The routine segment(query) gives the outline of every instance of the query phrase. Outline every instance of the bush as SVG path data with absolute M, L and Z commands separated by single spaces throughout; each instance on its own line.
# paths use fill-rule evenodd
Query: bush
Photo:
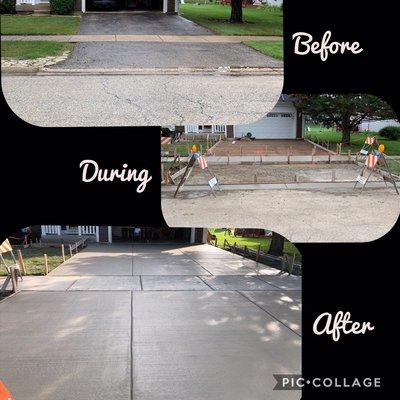
M 75 5 L 75 0 L 50 0 L 50 5 L 51 13 L 54 14 L 61 15 L 70 14 L 74 11 Z
M 3 14 L 15 14 L 16 12 L 16 0 L 1 0 L 0 7 L 0 13 Z
M 379 135 L 387 139 L 393 140 L 397 140 L 400 139 L 400 127 L 398 126 L 388 126 L 383 128 L 379 131 Z

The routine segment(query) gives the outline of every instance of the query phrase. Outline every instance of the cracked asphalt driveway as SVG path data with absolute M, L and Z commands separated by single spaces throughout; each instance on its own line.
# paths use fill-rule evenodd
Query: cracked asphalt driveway
M 29 75 L 21 76 L 3 75 L 2 80 L 2 88 L 4 96 L 12 110 L 22 119 L 34 125 L 49 127 L 80 126 L 126 126 L 204 124 L 238 124 L 249 123 L 261 118 L 273 108 L 281 92 L 284 77 L 277 75 L 245 76 L 219 75 L 89 75 L 85 76 L 63 75 Z

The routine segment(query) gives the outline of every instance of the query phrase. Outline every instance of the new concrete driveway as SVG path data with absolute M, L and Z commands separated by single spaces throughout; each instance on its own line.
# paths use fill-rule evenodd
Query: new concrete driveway
M 26 277 L 21 285 L 22 291 L 0 303 L 0 377 L 17 399 L 45 400 L 135 399 L 143 400 L 210 399 L 233 400 L 254 399 L 299 399 L 300 392 L 285 391 L 272 393 L 275 373 L 299 373 L 301 368 L 301 280 L 295 277 L 278 277 L 275 270 L 207 245 L 194 246 L 128 245 L 97 246 L 91 245 L 45 277 Z

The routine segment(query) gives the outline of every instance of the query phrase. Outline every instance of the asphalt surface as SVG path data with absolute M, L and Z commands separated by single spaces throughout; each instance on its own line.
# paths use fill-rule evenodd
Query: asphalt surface
M 72 54 L 66 61 L 56 64 L 53 68 L 77 69 L 98 68 L 116 69 L 127 68 L 207 68 L 232 67 L 260 67 L 283 68 L 283 62 L 264 55 L 240 43 L 170 43 L 148 42 L 88 42 L 77 44 Z
M 144 12 L 126 13 L 121 12 L 117 13 L 87 13 L 82 16 L 82 21 L 79 29 L 78 34 L 112 34 L 167 35 L 211 35 L 215 33 L 194 23 L 178 15 L 168 15 L 158 12 L 154 12 L 142 11 Z
M 211 246 L 153 245 L 91 245 L 45 277 L 25 277 L 19 286 L 22 291 L 0 303 L 0 373 L 2 380 L 16 399 L 47 400 L 101 400 L 112 399 L 165 400 L 208 399 L 231 400 L 298 399 L 301 393 L 294 391 L 273 392 L 275 381 L 272 374 L 301 372 L 301 278 L 276 275 L 277 270 Z M 179 267 L 186 271 L 184 275 L 165 275 L 168 269 Z M 150 270 L 154 275 L 137 276 L 136 266 Z M 127 275 L 112 275 L 114 271 Z
M 34 125 L 54 127 L 73 126 L 124 126 L 204 124 L 229 124 L 250 123 L 262 118 L 274 107 L 282 90 L 283 76 L 270 75 L 266 76 L 193 75 L 151 75 L 103 76 L 99 75 L 79 76 L 68 75 L 64 76 L 18 76 L 2 75 L 2 88 L 6 101 L 14 112 L 25 121 Z
M 339 188 L 300 190 L 277 189 L 263 190 L 237 190 L 217 192 L 217 198 L 212 197 L 209 190 L 182 192 L 175 200 L 172 192 L 162 192 L 162 207 L 164 218 L 169 226 L 183 227 L 196 226 L 200 227 L 215 226 L 234 226 L 238 228 L 263 228 L 278 232 L 292 242 L 362 242 L 375 240 L 386 234 L 395 225 L 400 213 L 400 198 L 392 187 L 380 189 L 365 189 L 361 194 L 361 189 Z

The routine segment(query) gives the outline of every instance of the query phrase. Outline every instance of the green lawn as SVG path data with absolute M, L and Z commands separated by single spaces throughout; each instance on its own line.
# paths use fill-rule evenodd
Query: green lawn
M 1 15 L 1 35 L 68 35 L 77 33 L 81 18 L 77 16 L 55 16 L 57 15 L 45 16 L 19 15 Z
M 219 34 L 226 35 L 264 35 L 283 36 L 283 14 L 281 8 L 265 6 L 259 8 L 251 7 L 243 8 L 243 17 L 244 23 L 240 24 L 235 24 L 229 23 L 231 8 L 229 5 L 206 4 L 180 4 L 180 10 L 184 17 Z
M 58 42 L 50 41 L 4 41 L 1 45 L 1 57 L 12 59 L 34 59 L 44 57 L 52 56 L 56 56 L 63 53 L 64 51 L 73 49 L 73 44 L 67 43 Z
M 283 60 L 283 41 L 249 41 L 243 43 L 254 49 L 262 53 L 263 54 L 279 60 Z
M 43 247 L 41 248 L 22 248 L 21 250 L 23 257 L 25 266 L 27 271 L 27 275 L 44 275 L 45 271 L 45 267 L 44 254 L 47 254 L 48 258 L 48 262 L 49 272 L 55 268 L 63 262 L 61 248 L 51 247 Z M 2 255 L 7 263 L 12 263 L 12 258 L 9 252 Z M 6 276 L 6 270 L 2 263 L 0 265 L 0 276 Z M 17 259 L 17 246 L 13 246 L 14 248 L 14 254 Z M 69 259 L 69 253 L 70 252 L 66 251 L 65 256 Z
M 182 156 L 188 156 L 189 152 L 190 153 L 191 146 L 196 145 L 199 152 L 200 150 L 203 154 L 206 151 L 207 143 L 206 141 L 194 140 L 195 141 L 176 142 L 172 144 L 168 144 L 164 145 L 161 146 L 163 152 L 171 150 L 172 152 L 175 147 L 176 149 L 177 154 L 178 154 Z M 214 144 L 210 142 L 209 146 L 211 147 Z
M 385 154 L 389 156 L 400 155 L 400 140 L 391 140 L 380 137 L 378 133 L 370 132 L 366 133 L 355 133 L 351 135 L 351 146 L 342 146 L 342 152 L 348 152 L 349 148 L 354 153 L 360 151 L 367 136 L 376 136 L 380 144 L 385 144 Z M 336 151 L 336 144 L 341 141 L 341 133 L 331 129 L 315 125 L 310 127 L 310 131 L 306 131 L 307 136 L 310 140 L 318 138 L 324 141 L 329 141 L 331 150 Z
M 261 251 L 267 252 L 270 246 L 271 241 L 271 237 L 264 237 L 258 238 L 235 236 L 227 234 L 225 236 L 225 230 L 221 229 L 210 229 L 210 232 L 217 236 L 217 245 L 222 248 L 224 243 L 225 238 L 231 246 L 236 242 L 237 245 L 241 247 L 247 246 L 250 249 L 257 250 L 259 245 L 261 244 Z M 285 240 L 284 248 L 284 252 L 296 255 L 296 260 L 301 260 L 301 255 L 297 248 L 289 241 Z

